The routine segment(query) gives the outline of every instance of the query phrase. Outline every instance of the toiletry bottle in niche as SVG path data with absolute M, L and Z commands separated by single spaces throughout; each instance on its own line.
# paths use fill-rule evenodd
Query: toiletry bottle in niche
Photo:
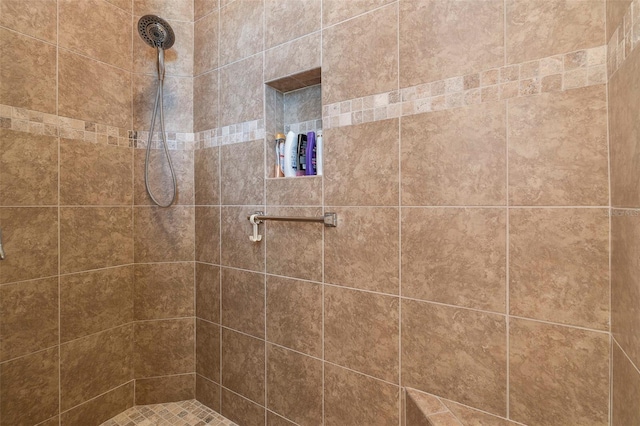
M 315 132 L 308 132 L 307 135 L 307 144 L 305 157 L 306 163 L 305 171 L 306 175 L 316 175 L 316 141 Z
M 317 130 L 316 139 L 316 175 L 322 175 L 323 173 L 323 130 Z
M 297 162 L 298 160 L 296 176 L 304 176 L 306 173 L 305 168 L 306 170 L 306 155 L 307 139 L 307 135 L 303 134 L 298 134 L 297 157 Z
M 283 172 L 285 177 L 292 177 L 296 176 L 297 166 L 297 145 L 296 134 L 290 130 L 287 134 L 284 146 L 284 168 Z
M 277 133 L 275 140 L 275 166 L 274 164 L 275 169 L 274 176 L 277 177 L 284 177 L 284 153 L 285 139 L 285 135 L 281 133 Z

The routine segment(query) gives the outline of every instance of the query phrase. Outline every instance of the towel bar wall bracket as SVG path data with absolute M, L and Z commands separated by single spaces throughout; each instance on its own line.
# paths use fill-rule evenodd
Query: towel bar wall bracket
M 332 212 L 326 213 L 322 216 L 316 217 L 269 216 L 268 216 L 263 213 L 265 212 L 258 211 L 246 217 L 253 226 L 253 234 L 249 236 L 250 241 L 254 242 L 258 242 L 262 240 L 262 235 L 259 234 L 258 226 L 264 221 L 279 221 L 302 222 L 312 222 L 323 223 L 325 227 L 337 227 L 337 214 Z

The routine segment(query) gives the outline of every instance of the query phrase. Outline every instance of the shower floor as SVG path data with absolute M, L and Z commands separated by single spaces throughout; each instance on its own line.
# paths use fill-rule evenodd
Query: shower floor
M 105 422 L 100 426 L 206 426 L 239 426 L 221 415 L 195 400 L 187 400 L 185 401 L 175 402 L 159 404 L 135 406 Z

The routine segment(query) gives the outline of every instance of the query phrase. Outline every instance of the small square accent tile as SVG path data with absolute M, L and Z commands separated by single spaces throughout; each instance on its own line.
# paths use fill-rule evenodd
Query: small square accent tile
M 101 426 L 146 426 L 150 425 L 159 426 L 239 426 L 196 400 L 187 400 L 184 401 L 138 406 L 133 407 L 104 422 Z

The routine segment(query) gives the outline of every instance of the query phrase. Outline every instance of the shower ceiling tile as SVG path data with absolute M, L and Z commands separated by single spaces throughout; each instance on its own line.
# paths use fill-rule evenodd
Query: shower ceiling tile
M 264 0 L 236 0 L 220 10 L 220 41 L 219 45 L 220 51 L 220 64 L 223 65 L 245 58 L 262 51 L 264 47 L 263 32 Z

